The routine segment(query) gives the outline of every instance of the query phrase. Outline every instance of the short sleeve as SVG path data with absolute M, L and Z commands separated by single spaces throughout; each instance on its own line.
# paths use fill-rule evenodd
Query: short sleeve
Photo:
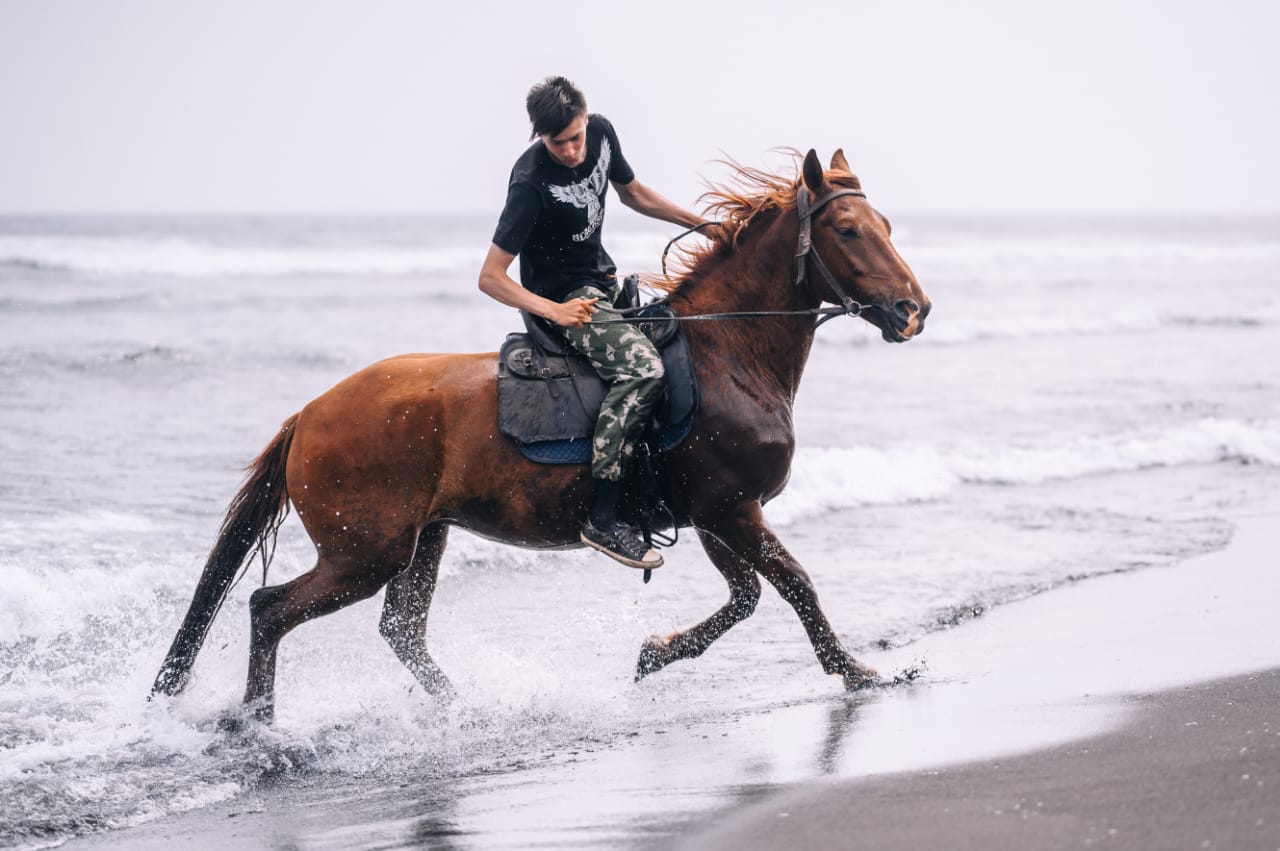
M 514 255 L 519 254 L 523 248 L 536 220 L 540 206 L 537 191 L 523 183 L 512 183 L 509 188 L 507 199 L 492 240 L 500 249 Z
M 612 155 L 608 177 L 611 182 L 621 185 L 627 185 L 635 179 L 635 173 L 623 154 L 622 148 L 616 132 L 610 121 L 602 116 L 597 116 L 600 120 L 605 136 L 608 140 L 612 149 Z

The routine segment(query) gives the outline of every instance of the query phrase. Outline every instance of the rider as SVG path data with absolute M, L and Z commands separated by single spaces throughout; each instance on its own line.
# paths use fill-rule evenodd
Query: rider
M 599 114 L 588 114 L 584 95 L 565 77 L 549 77 L 530 90 L 525 103 L 536 141 L 517 159 L 510 176 L 507 200 L 479 276 L 479 289 L 501 303 L 535 314 L 555 324 L 575 351 L 584 355 L 611 386 L 602 404 L 594 432 L 591 472 L 597 484 L 595 505 L 581 532 L 581 541 L 634 568 L 660 567 L 662 558 L 646 546 L 638 530 L 619 517 L 618 506 L 625 481 L 631 473 L 635 447 L 663 390 L 663 364 L 652 342 L 631 324 L 594 324 L 597 303 L 611 304 L 617 292 L 616 267 L 600 243 L 607 188 L 611 182 L 623 204 L 645 215 L 688 228 L 704 223 L 702 218 L 674 204 L 636 179 L 610 122 Z M 519 254 L 521 284 L 511 278 L 507 271 Z

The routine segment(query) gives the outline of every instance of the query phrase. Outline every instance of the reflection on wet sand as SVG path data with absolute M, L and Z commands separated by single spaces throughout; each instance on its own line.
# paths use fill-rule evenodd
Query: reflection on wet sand
M 883 699 L 884 689 L 777 708 L 717 722 L 695 724 L 682 729 L 642 731 L 623 744 L 549 760 L 547 765 L 505 776 L 474 777 L 452 785 L 447 816 L 432 798 L 430 814 L 419 819 L 401 840 L 404 844 L 438 848 L 469 847 L 502 848 L 569 844 L 582 847 L 662 846 L 712 811 L 734 809 L 762 799 L 787 784 L 848 773 L 847 755 L 859 734 L 861 713 Z

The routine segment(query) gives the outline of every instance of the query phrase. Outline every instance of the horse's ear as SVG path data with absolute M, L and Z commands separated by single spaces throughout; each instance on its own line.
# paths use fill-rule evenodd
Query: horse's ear
M 815 150 L 811 148 L 804 159 L 802 171 L 804 183 L 815 196 L 819 194 L 824 186 L 824 172 Z
M 842 149 L 837 149 L 832 157 L 830 165 L 830 170 L 841 170 L 849 173 L 853 173 L 846 159 Z

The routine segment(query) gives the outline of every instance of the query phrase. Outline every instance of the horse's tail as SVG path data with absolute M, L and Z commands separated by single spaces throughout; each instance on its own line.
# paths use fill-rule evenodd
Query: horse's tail
M 248 468 L 249 477 L 231 502 L 214 546 L 208 557 L 188 611 L 152 687 L 152 693 L 176 694 L 182 690 L 209 628 L 224 600 L 239 570 L 252 550 L 262 549 L 267 560 L 265 547 L 287 512 L 289 501 L 285 477 L 287 456 L 295 433 L 298 414 L 284 422 L 275 438 Z

